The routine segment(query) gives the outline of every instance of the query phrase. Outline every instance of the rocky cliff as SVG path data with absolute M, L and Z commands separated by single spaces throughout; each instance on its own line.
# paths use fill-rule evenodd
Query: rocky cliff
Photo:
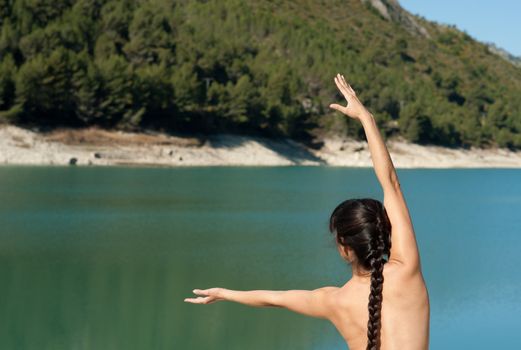
M 397 0 L 361 0 L 363 3 L 368 4 L 375 8 L 385 19 L 398 23 L 404 26 L 410 33 L 426 37 L 430 37 L 428 31 L 421 25 L 418 22 L 412 14 L 403 9 Z

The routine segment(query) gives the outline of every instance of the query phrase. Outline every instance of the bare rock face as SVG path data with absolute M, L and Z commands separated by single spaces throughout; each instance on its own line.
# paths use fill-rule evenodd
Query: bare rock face
M 501 57 L 516 66 L 521 67 L 521 57 L 516 56 L 503 49 L 499 47 L 493 43 L 484 43 L 488 46 L 489 51 Z
M 413 15 L 408 12 L 402 8 L 397 0 L 360 0 L 364 3 L 367 3 L 374 7 L 385 19 L 401 24 L 406 30 L 413 34 L 423 36 L 429 38 L 430 36 L 427 30 L 417 22 Z

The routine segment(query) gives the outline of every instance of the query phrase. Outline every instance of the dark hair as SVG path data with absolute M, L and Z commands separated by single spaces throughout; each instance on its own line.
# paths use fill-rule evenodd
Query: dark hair
M 335 235 L 338 244 L 352 249 L 360 266 L 371 273 L 371 283 L 368 307 L 369 317 L 367 331 L 368 339 L 367 350 L 377 350 L 380 345 L 381 307 L 382 303 L 383 277 L 383 268 L 390 255 L 391 241 L 391 225 L 383 204 L 377 200 L 365 198 L 363 199 L 352 199 L 344 201 L 336 207 L 330 217 L 329 228 Z

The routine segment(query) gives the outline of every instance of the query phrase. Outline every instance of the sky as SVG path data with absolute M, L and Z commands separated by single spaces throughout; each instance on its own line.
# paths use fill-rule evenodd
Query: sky
M 496 0 L 492 1 L 486 0 L 399 0 L 400 4 L 411 13 L 418 14 L 426 18 L 440 23 L 456 25 L 457 28 L 465 31 L 474 38 L 483 42 L 491 42 L 517 56 L 521 56 L 521 0 Z

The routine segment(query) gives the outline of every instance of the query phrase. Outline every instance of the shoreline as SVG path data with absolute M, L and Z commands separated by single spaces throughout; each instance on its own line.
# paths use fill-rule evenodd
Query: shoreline
M 324 146 L 316 151 L 292 140 L 275 140 L 266 138 L 223 134 L 210 136 L 203 140 L 193 137 L 181 137 L 162 134 L 136 133 L 116 131 L 107 131 L 93 128 L 76 130 L 72 129 L 57 130 L 47 133 L 38 133 L 10 125 L 0 125 L 0 165 L 68 165 L 91 166 L 134 166 L 175 167 L 198 166 L 313 166 L 372 167 L 370 154 L 365 142 L 333 137 L 323 139 Z M 516 152 L 505 149 L 454 149 L 437 146 L 425 146 L 392 139 L 387 144 L 396 168 L 521 168 L 521 151 Z

